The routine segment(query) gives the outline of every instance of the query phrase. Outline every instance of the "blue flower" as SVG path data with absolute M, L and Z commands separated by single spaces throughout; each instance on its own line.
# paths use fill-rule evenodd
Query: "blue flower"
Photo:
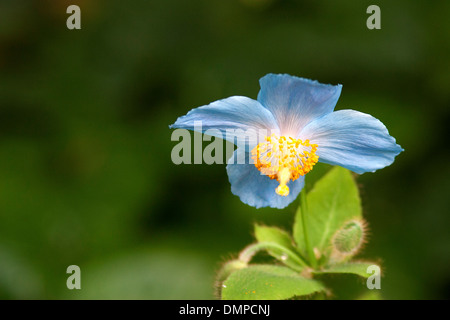
M 373 172 L 391 164 L 396 156 L 403 150 L 389 134 L 382 122 L 370 115 L 352 110 L 333 111 L 342 90 L 342 85 L 327 85 L 307 79 L 286 75 L 269 74 L 260 79 L 260 91 L 256 100 L 240 96 L 233 96 L 192 110 L 169 127 L 198 130 L 194 123 L 202 122 L 201 131 L 217 129 L 209 132 L 223 133 L 229 130 L 235 130 L 238 141 L 245 141 L 244 145 L 238 145 L 226 168 L 231 186 L 232 193 L 240 197 L 241 201 L 256 208 L 265 207 L 284 208 L 296 198 L 304 185 L 304 177 L 317 162 L 321 162 L 341 166 L 357 173 Z M 252 130 L 267 133 L 262 140 L 241 135 Z M 226 140 L 236 143 L 235 137 L 226 135 Z M 224 138 L 224 134 L 216 134 L 217 137 Z

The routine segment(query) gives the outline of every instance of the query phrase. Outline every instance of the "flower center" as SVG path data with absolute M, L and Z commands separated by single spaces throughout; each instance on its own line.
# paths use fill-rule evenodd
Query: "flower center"
M 263 174 L 268 176 L 272 179 L 276 179 L 280 185 L 274 190 L 278 195 L 285 196 L 289 195 L 289 188 L 286 184 L 291 180 L 295 180 L 309 172 L 318 161 L 318 157 L 316 154 L 318 144 L 310 144 L 309 140 L 302 141 L 301 139 L 295 139 L 291 137 L 273 135 L 265 137 L 265 141 L 258 144 L 252 151 L 252 158 L 257 169 Z

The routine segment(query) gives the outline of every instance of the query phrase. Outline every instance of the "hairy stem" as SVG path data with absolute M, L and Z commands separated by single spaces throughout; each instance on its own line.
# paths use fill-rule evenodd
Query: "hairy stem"
M 239 260 L 246 263 L 249 263 L 255 254 L 261 251 L 268 250 L 275 250 L 281 252 L 281 254 L 286 254 L 288 259 L 294 261 L 299 265 L 303 267 L 307 266 L 306 262 L 301 259 L 296 253 L 282 246 L 272 242 L 260 242 L 258 243 L 252 244 L 248 246 L 242 250 L 239 256 Z
M 301 210 L 301 215 L 305 244 L 310 263 L 313 269 L 317 269 L 317 262 L 313 249 L 310 244 L 308 233 L 307 222 L 308 217 L 308 212 L 306 196 L 306 187 L 305 185 L 301 192 L 301 204 L 300 202 Z

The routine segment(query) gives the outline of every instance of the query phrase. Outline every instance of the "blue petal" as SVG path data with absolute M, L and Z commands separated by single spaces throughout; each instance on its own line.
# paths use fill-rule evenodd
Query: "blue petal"
M 265 207 L 269 207 L 281 209 L 287 206 L 296 199 L 304 185 L 304 177 L 302 176 L 295 181 L 291 181 L 287 184 L 290 190 L 289 196 L 280 196 L 275 191 L 279 184 L 278 181 L 270 179 L 268 176 L 262 174 L 254 165 L 248 163 L 249 154 L 238 148 L 228 162 L 227 169 L 229 180 L 231 184 L 231 189 L 232 193 L 240 197 L 241 201 L 251 206 L 258 208 Z M 239 164 L 243 158 L 247 159 L 244 164 Z
M 264 136 L 279 132 L 277 124 L 271 112 L 262 106 L 258 101 L 242 96 L 235 96 L 216 101 L 208 105 L 193 109 L 184 116 L 178 118 L 174 124 L 169 128 L 180 128 L 204 132 L 209 129 L 214 129 L 209 134 L 236 143 L 233 136 L 226 135 L 226 130 L 239 130 L 237 140 L 249 138 L 247 135 L 243 135 L 243 132 L 247 133 L 252 130 L 256 131 L 263 130 Z M 195 125 L 197 122 L 201 123 L 201 131 Z
M 301 130 L 309 123 L 314 120 L 332 112 L 339 98 L 342 89 L 342 85 L 327 85 L 307 79 L 291 76 L 286 74 L 282 75 L 269 74 L 260 79 L 260 83 L 261 89 L 258 95 L 258 101 L 269 110 L 272 112 L 278 123 L 282 135 L 297 137 Z
M 301 140 L 309 139 L 311 143 L 318 144 L 317 153 L 320 162 L 328 163 L 334 165 L 338 165 L 360 174 L 366 172 L 374 172 L 375 170 L 383 168 L 391 164 L 396 156 L 403 150 L 389 134 L 387 129 L 381 121 L 367 114 L 352 110 L 340 110 L 327 115 L 311 123 L 301 132 L 300 137 Z

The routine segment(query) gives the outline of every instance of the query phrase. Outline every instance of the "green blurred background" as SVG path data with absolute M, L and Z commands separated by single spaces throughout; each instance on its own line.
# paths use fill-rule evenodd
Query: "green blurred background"
M 258 79 L 268 73 L 286 73 L 344 86 L 336 109 L 356 109 L 379 118 L 406 151 L 398 156 L 394 164 L 376 173 L 359 176 L 365 216 L 370 226 L 370 238 L 361 258 L 380 258 L 385 269 L 381 293 L 385 299 L 450 299 L 449 131 L 450 79 L 450 1 L 403 1 L 184 0 L 83 0 L 1 0 L 0 5 L 0 299 L 213 299 L 214 274 L 223 262 L 252 241 L 252 226 L 255 221 L 290 228 L 298 201 L 283 210 L 254 208 L 245 205 L 231 193 L 224 165 L 173 165 L 170 155 L 174 145 L 168 125 L 194 107 L 236 94 L 256 98 L 259 88 Z M 81 6 L 82 29 L 69 31 L 66 26 L 68 4 Z M 66 268 L 73 263 L 81 268 L 81 290 L 66 289 Z M 381 6 L 381 30 L 366 29 L 367 8 L 371 3 Z M 330 167 L 320 164 L 307 177 L 307 188 Z M 347 279 L 364 287 L 364 282 L 351 278 Z

